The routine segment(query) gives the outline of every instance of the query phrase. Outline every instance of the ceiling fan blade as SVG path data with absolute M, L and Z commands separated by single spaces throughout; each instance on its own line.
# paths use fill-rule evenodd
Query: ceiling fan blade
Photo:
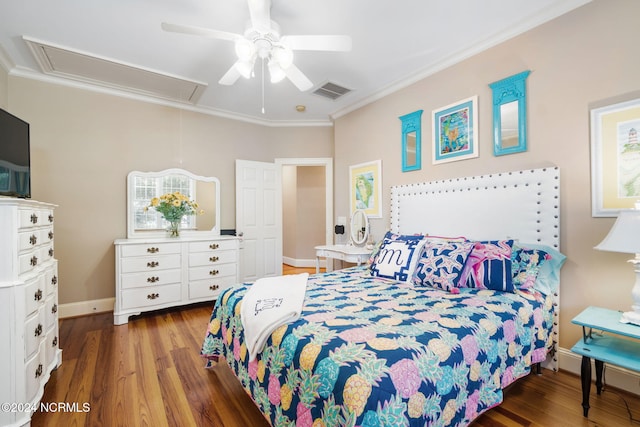
M 243 37 L 238 34 L 221 31 L 188 25 L 174 24 L 164 22 L 160 24 L 164 31 L 187 34 L 232 41 L 236 41 L 238 39 Z
M 267 32 L 271 29 L 271 20 L 270 16 L 271 0 L 248 0 L 250 16 L 252 27 L 260 31 Z
M 287 45 L 293 50 L 305 50 L 328 51 L 350 51 L 352 48 L 352 40 L 350 36 L 338 35 L 289 35 L 281 37 L 281 42 Z
M 232 85 L 238 80 L 241 75 L 241 74 L 236 65 L 235 63 L 221 78 L 218 83 L 222 85 L 226 85 L 228 86 Z
M 293 84 L 301 91 L 306 91 L 312 87 L 313 83 L 301 72 L 299 68 L 292 64 L 286 69 L 284 71 L 286 75 Z

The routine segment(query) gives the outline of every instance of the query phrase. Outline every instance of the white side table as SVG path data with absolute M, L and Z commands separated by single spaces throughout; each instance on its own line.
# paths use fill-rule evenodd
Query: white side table
M 372 250 L 361 247 L 349 245 L 324 245 L 315 247 L 316 253 L 316 273 L 318 273 L 320 269 L 320 258 L 327 258 L 327 265 L 326 270 L 327 272 L 332 271 L 332 262 L 329 262 L 329 258 L 333 259 L 337 259 L 357 264 L 358 266 L 367 261 Z

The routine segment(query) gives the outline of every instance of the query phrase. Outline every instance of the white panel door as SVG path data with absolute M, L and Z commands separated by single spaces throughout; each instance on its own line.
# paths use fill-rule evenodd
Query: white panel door
M 280 182 L 279 170 L 277 170 L 275 164 L 243 160 L 236 160 L 236 232 L 243 235 L 243 243 L 241 253 L 241 281 L 252 281 L 262 277 L 282 275 L 282 229 L 281 222 L 278 217 L 278 207 L 281 202 L 278 198 Z

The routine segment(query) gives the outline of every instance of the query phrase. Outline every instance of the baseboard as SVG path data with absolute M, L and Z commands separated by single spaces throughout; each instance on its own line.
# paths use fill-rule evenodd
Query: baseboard
M 67 318 L 112 311 L 114 310 L 115 298 L 107 298 L 103 299 L 79 302 L 63 304 L 59 304 L 58 309 L 59 318 Z
M 305 268 L 316 268 L 316 259 L 299 259 L 283 256 L 283 263 L 294 267 Z M 324 259 L 320 259 L 320 268 L 326 268 L 326 263 Z
M 640 374 L 629 370 L 612 365 L 605 364 L 605 370 L 604 379 L 606 384 L 616 388 L 640 395 Z M 560 369 L 573 373 L 580 376 L 582 356 L 576 354 L 567 349 L 559 348 L 558 353 L 559 365 Z M 592 363 L 592 378 L 595 382 L 595 369 Z

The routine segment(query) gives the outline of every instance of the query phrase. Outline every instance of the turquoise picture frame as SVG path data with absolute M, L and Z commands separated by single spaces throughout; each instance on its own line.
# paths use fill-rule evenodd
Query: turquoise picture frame
M 421 160 L 422 156 L 421 151 L 421 117 L 424 110 L 418 110 L 416 111 L 399 117 L 402 123 L 402 172 L 421 170 Z
M 527 70 L 488 85 L 492 89 L 493 101 L 493 139 L 494 155 L 499 156 L 527 151 L 527 119 L 526 96 L 526 80 L 531 71 Z
M 478 148 L 479 144 L 477 131 L 478 119 L 477 96 L 473 96 L 433 111 L 432 118 L 433 140 L 433 164 L 443 163 L 468 159 L 478 157 L 479 153 Z

